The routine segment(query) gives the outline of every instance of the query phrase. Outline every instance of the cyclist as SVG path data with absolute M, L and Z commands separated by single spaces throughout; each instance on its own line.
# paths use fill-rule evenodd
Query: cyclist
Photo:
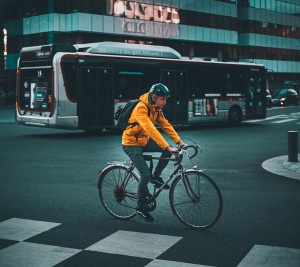
M 122 140 L 123 150 L 130 158 L 141 175 L 138 187 L 138 198 L 136 212 L 142 219 L 151 222 L 155 219 L 147 212 L 146 200 L 148 193 L 149 195 L 148 186 L 149 181 L 159 187 L 164 183 L 163 179 L 160 176 L 163 170 L 168 164 L 168 160 L 159 160 L 157 165 L 152 175 L 148 166 L 143 156 L 143 152 L 162 152 L 160 158 L 169 158 L 171 154 L 177 152 L 177 148 L 170 146 L 160 133 L 155 126 L 156 122 L 160 127 L 177 145 L 187 147 L 187 145 L 182 141 L 177 133 L 169 122 L 164 116 L 162 110 L 166 103 L 168 97 L 170 97 L 169 89 L 164 84 L 158 83 L 152 86 L 148 93 L 146 93 L 140 96 L 140 101 L 133 110 L 131 115 L 128 121 L 130 125 L 123 131 Z M 168 189 L 170 188 L 167 184 L 164 189 Z

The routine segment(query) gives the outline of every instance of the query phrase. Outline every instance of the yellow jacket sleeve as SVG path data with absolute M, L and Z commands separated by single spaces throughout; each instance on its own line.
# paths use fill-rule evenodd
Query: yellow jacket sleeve
M 160 110 L 157 120 L 157 123 L 164 132 L 173 140 L 175 144 L 178 144 L 180 140 L 180 138 L 179 136 L 173 127 L 169 122 L 164 116 L 162 111 Z

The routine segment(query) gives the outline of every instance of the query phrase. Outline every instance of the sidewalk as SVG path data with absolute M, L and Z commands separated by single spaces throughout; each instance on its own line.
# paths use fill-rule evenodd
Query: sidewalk
M 272 173 L 290 178 L 298 180 L 300 180 L 300 154 L 298 154 L 298 162 L 290 162 L 288 161 L 288 157 L 287 155 L 273 158 L 267 160 L 262 163 L 262 167 L 266 170 Z

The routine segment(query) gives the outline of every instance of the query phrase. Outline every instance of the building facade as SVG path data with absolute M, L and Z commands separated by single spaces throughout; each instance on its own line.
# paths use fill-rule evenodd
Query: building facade
M 62 0 L 0 0 L 0 25 L 7 33 L 7 43 L 2 45 L 0 49 L 1 58 L 0 78 L 7 91 L 13 90 L 14 86 L 17 61 L 22 47 L 54 43 L 70 43 L 75 44 L 106 41 L 111 41 L 169 46 L 175 49 L 183 56 L 192 58 L 199 57 L 207 60 L 253 62 L 265 65 L 268 70 L 268 89 L 273 90 L 283 87 L 285 83 L 289 83 L 293 86 L 300 86 L 300 0 L 135 0 Z M 5 34 L 1 31 L 3 39 Z

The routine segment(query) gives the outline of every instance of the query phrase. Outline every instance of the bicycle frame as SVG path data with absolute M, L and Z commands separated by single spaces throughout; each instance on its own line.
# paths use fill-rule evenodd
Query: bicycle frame
M 144 155 L 146 161 L 150 161 L 150 172 L 152 173 L 153 164 L 153 160 L 166 160 L 176 162 L 178 162 L 178 166 L 177 167 L 172 173 L 161 187 L 157 189 L 157 188 L 158 187 L 154 186 L 154 190 L 153 197 L 156 199 L 161 192 L 164 188 L 173 178 L 181 169 L 181 171 L 183 170 L 183 166 L 182 165 L 178 160 L 177 158 L 164 158 L 156 157 L 149 155 Z
M 175 169 L 165 182 L 160 188 L 155 187 L 154 185 L 153 197 L 156 199 L 167 184 L 175 177 L 177 173 L 181 171 L 180 176 L 181 174 L 184 184 L 185 188 L 187 192 L 187 193 L 192 200 L 197 200 L 197 197 L 193 191 L 189 182 L 184 175 L 184 168 L 182 164 L 181 165 L 181 161 L 178 157 L 170 158 L 162 158 L 146 154 L 144 156 L 145 160 L 150 162 L 150 171 L 152 174 L 153 164 L 153 160 L 166 160 L 176 162 L 174 165 L 177 165 L 176 169 Z M 126 186 L 130 178 L 130 173 L 134 170 L 135 166 L 132 162 L 129 166 L 125 164 L 121 164 L 116 162 L 117 163 L 112 163 L 114 164 L 124 166 L 128 168 L 124 179 L 122 182 L 121 186 L 127 187 Z M 132 197 L 136 197 L 137 199 L 137 195 L 133 194 Z

